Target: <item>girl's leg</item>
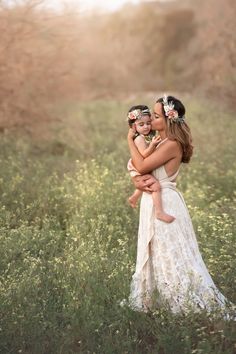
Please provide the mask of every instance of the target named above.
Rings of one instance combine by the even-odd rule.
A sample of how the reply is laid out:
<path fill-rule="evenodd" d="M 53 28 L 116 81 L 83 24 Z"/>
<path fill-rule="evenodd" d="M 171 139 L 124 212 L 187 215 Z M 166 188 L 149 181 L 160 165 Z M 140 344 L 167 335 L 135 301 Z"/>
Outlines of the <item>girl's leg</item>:
<path fill-rule="evenodd" d="M 142 194 L 142 191 L 138 189 L 136 189 L 132 195 L 128 198 L 128 201 L 132 208 L 135 208 L 138 200 Z"/>
<path fill-rule="evenodd" d="M 172 216 L 164 212 L 162 206 L 161 191 L 161 187 L 159 181 L 156 180 L 155 184 L 151 186 L 155 189 L 155 192 L 152 192 L 153 203 L 155 208 L 155 214 L 156 218 L 160 220 L 165 222 L 170 223 L 175 220 L 175 217 Z"/>

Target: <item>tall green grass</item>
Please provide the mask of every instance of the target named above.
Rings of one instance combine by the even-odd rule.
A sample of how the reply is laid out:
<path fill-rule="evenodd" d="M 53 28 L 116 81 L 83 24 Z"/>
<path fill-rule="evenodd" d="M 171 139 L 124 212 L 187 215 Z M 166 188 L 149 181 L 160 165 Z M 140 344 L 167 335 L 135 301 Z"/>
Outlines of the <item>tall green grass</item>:
<path fill-rule="evenodd" d="M 53 140 L 35 142 L 20 138 L 2 137 L 0 155 L 1 164 L 0 261 L 0 348 L 2 353 L 106 353 L 211 354 L 234 354 L 236 337 L 235 324 L 230 321 L 212 320 L 206 313 L 175 316 L 163 308 L 148 314 L 134 312 L 119 305 L 120 301 L 128 296 L 131 277 L 135 266 L 138 220 L 138 210 L 132 210 L 125 201 L 133 188 L 126 170 L 126 163 L 129 156 L 126 143 L 126 127 L 125 114 L 132 102 L 95 101 L 82 104 L 73 103 L 58 107 L 63 118 L 61 125 L 52 126 Z M 193 132 L 195 153 L 190 165 L 183 167 L 177 184 L 184 196 L 191 215 L 205 262 L 216 284 L 229 299 L 236 303 L 235 219 L 236 202 L 235 144 L 236 124 L 231 113 L 216 112 L 214 106 L 207 102 L 197 102 L 187 99 L 188 120 Z M 151 103 L 148 97 L 145 103 Z"/>

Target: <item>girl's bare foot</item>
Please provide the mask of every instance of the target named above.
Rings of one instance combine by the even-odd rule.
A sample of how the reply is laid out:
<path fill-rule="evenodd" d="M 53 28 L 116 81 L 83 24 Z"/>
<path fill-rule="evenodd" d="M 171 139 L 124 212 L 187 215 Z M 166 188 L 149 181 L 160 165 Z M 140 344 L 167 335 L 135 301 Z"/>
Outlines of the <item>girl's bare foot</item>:
<path fill-rule="evenodd" d="M 163 212 L 160 212 L 156 211 L 155 214 L 156 218 L 167 223 L 170 223 L 174 221 L 175 219 L 176 218 L 172 216 Z"/>
<path fill-rule="evenodd" d="M 136 208 L 136 206 L 137 200 L 132 196 L 128 198 L 128 202 L 132 208 Z"/>

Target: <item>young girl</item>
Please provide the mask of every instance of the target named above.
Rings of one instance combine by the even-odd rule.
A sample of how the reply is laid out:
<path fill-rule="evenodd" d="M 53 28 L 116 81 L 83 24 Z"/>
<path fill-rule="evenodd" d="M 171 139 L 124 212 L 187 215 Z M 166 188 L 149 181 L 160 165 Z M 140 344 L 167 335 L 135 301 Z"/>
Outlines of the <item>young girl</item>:
<path fill-rule="evenodd" d="M 128 122 L 129 126 L 135 128 L 136 134 L 134 142 L 138 149 L 141 154 L 144 158 L 148 156 L 153 153 L 157 146 L 160 142 L 160 137 L 155 137 L 151 138 L 151 115 L 150 111 L 148 107 L 144 105 L 138 105 L 130 108 L 128 115 Z M 155 209 L 155 214 L 156 218 L 165 222 L 170 223 L 176 218 L 170 215 L 165 213 L 162 208 L 161 193 L 161 189 L 159 181 L 153 177 L 152 191 L 153 190 L 152 194 L 153 202 Z M 142 194 L 142 190 L 136 189 L 132 196 L 128 198 L 128 203 L 135 209 L 138 200 Z M 127 168 L 130 173 L 131 177 L 140 176 L 140 174 L 135 168 L 132 163 L 131 158 L 128 162 Z"/>

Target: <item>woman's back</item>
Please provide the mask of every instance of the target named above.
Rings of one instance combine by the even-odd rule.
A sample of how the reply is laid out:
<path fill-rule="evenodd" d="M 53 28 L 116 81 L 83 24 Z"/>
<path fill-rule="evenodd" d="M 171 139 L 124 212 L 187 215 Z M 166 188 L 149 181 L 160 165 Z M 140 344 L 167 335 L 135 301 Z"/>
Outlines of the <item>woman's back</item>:
<path fill-rule="evenodd" d="M 163 165 L 158 168 L 154 169 L 152 173 L 159 181 L 166 180 L 164 181 L 168 180 L 174 182 L 178 174 L 180 167 L 182 156 L 182 150 L 180 146 L 179 146 L 177 142 L 174 142 L 176 145 L 176 150 L 178 150 L 178 153 L 175 158 L 168 161 Z M 167 144 L 169 143 L 168 138 L 166 138 L 158 145 L 157 149 L 161 149 L 161 145 L 163 144 Z M 171 142 L 173 145 L 173 141 Z"/>
<path fill-rule="evenodd" d="M 168 175 L 166 171 L 165 166 L 163 165 L 153 171 L 152 173 L 156 179 L 158 179 L 161 184 L 164 182 L 175 182 L 176 179 L 178 175 L 180 168 L 180 167 L 178 168 L 176 172 L 169 176 Z"/>

